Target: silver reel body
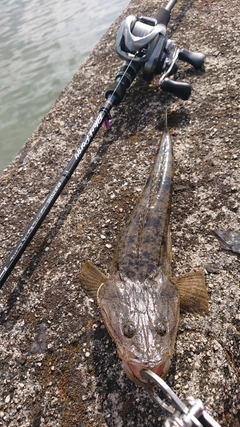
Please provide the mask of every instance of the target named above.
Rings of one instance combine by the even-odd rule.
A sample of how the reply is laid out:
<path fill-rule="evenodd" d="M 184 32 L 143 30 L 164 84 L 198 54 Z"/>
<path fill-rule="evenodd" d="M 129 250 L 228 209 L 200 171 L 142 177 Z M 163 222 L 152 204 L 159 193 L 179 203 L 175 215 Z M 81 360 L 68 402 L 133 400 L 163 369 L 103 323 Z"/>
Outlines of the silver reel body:
<path fill-rule="evenodd" d="M 205 54 L 194 52 L 190 52 L 184 49 L 179 51 L 173 41 L 167 38 L 167 25 L 170 18 L 170 14 L 168 9 L 161 8 L 154 19 L 145 16 L 137 17 L 133 15 L 129 15 L 121 24 L 116 37 L 116 50 L 119 56 L 127 62 L 141 67 L 143 72 L 142 76 L 144 80 L 149 81 L 153 79 L 154 75 L 162 74 L 159 83 L 162 90 L 173 94 L 184 100 L 188 99 L 191 93 L 191 85 L 184 82 L 178 82 L 168 78 L 178 70 L 178 59 L 187 62 L 197 69 L 200 69 L 205 59 Z M 175 4 L 175 0 L 172 2 Z"/>
<path fill-rule="evenodd" d="M 117 52 L 122 59 L 142 63 L 143 67 L 143 78 L 146 80 L 151 80 L 155 74 L 160 74 L 164 60 L 164 50 L 166 43 L 166 27 L 164 24 L 158 23 L 155 18 L 142 17 L 138 18 L 130 14 L 122 23 L 118 31 L 116 41 L 116 48 Z"/>

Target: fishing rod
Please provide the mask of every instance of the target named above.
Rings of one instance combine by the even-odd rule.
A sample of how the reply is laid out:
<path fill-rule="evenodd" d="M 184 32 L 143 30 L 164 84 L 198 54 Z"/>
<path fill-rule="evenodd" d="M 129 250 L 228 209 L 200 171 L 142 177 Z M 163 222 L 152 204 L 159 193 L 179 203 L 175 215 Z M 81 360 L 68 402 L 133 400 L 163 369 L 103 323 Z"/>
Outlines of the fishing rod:
<path fill-rule="evenodd" d="M 156 75 L 162 73 L 159 83 L 160 87 L 163 91 L 167 91 L 184 100 L 188 99 L 191 93 L 191 86 L 189 83 L 177 82 L 169 78 L 171 75 L 175 74 L 178 68 L 178 59 L 189 63 L 197 69 L 201 67 L 205 59 L 205 54 L 194 52 L 190 52 L 184 49 L 179 51 L 173 41 L 167 38 L 167 26 L 170 19 L 171 11 L 178 0 L 170 0 L 167 4 L 165 8 L 160 8 L 154 18 L 144 16 L 138 17 L 131 15 L 126 18 L 121 24 L 116 37 L 116 51 L 124 62 L 117 75 L 114 82 L 106 92 L 106 100 L 103 106 L 100 110 L 95 120 L 73 155 L 71 159 L 53 188 L 50 192 L 10 255 L 0 270 L 0 288 L 1 288 L 44 220 L 65 186 L 84 155 L 90 144 L 104 122 L 107 128 L 109 127 L 110 110 L 115 106 L 119 105 L 123 99 L 128 88 L 136 77 L 140 70 L 142 70 L 143 79 L 149 81 Z"/>

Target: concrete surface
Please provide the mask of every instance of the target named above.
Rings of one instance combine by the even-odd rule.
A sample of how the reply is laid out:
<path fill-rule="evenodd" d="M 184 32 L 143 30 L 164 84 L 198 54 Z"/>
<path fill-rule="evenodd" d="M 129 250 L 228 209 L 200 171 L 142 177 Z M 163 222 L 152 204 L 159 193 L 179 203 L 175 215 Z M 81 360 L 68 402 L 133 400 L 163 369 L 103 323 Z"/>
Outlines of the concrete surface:
<path fill-rule="evenodd" d="M 239 142 L 239 40 L 240 36 L 239 1 L 207 0 L 182 0 L 175 6 L 169 27 L 172 37 L 180 47 L 203 52 L 207 55 L 205 71 L 195 71 L 184 63 L 179 66 L 178 79 L 190 82 L 194 89 L 189 101 L 183 101 L 160 91 L 157 77 L 149 84 L 138 77 L 120 106 L 112 109 L 111 131 L 101 129 L 65 189 L 0 292 L 1 327 L 0 350 L 0 426 L 42 427 L 99 426 L 163 426 L 164 414 L 145 391 L 131 383 L 123 373 L 113 344 L 106 331 L 95 303 L 87 298 L 80 286 L 78 277 L 82 261 L 88 258 L 107 274 L 118 236 L 145 183 L 164 124 L 164 113 L 167 106 L 169 125 L 175 149 L 175 175 L 172 214 L 173 270 L 176 275 L 200 266 L 205 269 L 210 302 L 209 314 L 203 317 L 182 314 L 174 359 L 166 382 L 183 398 L 191 395 L 202 399 L 211 415 L 224 427 L 240 426 L 239 341 L 240 321 L 239 255 L 222 250 L 211 229 L 239 230 L 240 147 Z M 152 16 L 160 6 L 158 1 L 133 1 L 104 36 L 61 94 L 52 109 L 15 159 L 0 177 L 0 207 L 1 265 L 5 261 L 65 167 L 103 104 L 105 91 L 113 81 L 122 63 L 114 49 L 116 31 L 123 17 L 132 14 Z"/>

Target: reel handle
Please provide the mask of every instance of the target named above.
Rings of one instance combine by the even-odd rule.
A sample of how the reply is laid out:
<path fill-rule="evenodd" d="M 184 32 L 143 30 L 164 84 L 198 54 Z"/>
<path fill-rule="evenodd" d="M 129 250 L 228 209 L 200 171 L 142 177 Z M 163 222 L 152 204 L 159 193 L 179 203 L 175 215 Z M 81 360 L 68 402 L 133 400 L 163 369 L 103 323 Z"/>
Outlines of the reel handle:
<path fill-rule="evenodd" d="M 190 84 L 189 83 L 172 81 L 174 80 L 167 78 L 165 78 L 161 83 L 160 81 L 160 86 L 162 90 L 173 94 L 174 95 L 183 100 L 187 100 L 190 97 L 192 88 Z"/>
<path fill-rule="evenodd" d="M 188 63 L 192 65 L 195 69 L 200 69 L 204 62 L 206 57 L 203 53 L 199 52 L 192 52 L 185 49 L 181 49 L 179 53 L 178 59 Z"/>

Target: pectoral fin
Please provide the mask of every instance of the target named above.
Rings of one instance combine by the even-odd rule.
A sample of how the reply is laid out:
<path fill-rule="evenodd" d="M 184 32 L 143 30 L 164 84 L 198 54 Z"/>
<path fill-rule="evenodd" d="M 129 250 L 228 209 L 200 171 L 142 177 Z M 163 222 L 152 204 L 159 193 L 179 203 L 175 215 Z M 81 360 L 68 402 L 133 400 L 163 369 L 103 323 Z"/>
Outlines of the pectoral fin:
<path fill-rule="evenodd" d="M 179 277 L 174 278 L 174 282 L 179 290 L 180 298 L 180 306 L 183 311 L 187 311 L 193 313 L 203 314 L 208 312 L 208 296 L 204 276 L 203 270 L 198 270 L 190 273 Z"/>
<path fill-rule="evenodd" d="M 105 275 L 95 266 L 89 261 L 88 260 L 83 263 L 81 271 L 79 276 L 81 285 L 82 287 L 90 298 L 93 298 L 96 302 L 97 300 L 97 292 L 100 285 L 108 280 L 108 277 Z"/>

